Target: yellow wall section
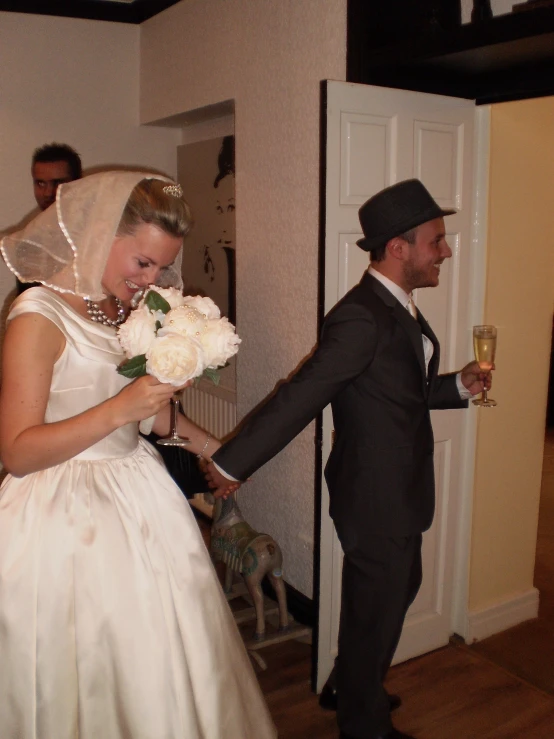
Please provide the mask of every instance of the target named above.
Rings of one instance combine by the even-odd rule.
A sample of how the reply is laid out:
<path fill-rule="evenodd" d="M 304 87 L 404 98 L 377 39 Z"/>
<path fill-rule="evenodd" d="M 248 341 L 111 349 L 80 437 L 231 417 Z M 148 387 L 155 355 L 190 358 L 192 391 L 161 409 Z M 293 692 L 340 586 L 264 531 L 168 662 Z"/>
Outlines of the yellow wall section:
<path fill-rule="evenodd" d="M 509 599 L 533 587 L 537 523 L 540 491 L 554 291 L 554 97 L 493 105 L 491 113 L 489 215 L 486 290 L 484 322 L 498 325 L 497 368 L 492 395 L 499 405 L 495 410 L 479 409 L 471 559 L 469 611 L 476 611 Z"/>

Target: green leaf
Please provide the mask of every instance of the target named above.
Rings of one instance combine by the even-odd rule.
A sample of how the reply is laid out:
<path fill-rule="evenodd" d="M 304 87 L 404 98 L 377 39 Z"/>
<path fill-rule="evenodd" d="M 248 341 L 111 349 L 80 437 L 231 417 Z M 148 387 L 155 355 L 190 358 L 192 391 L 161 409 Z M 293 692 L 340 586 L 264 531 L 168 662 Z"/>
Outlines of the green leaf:
<path fill-rule="evenodd" d="M 128 378 L 132 379 L 146 375 L 146 354 L 141 354 L 123 362 L 118 368 L 118 373 Z"/>
<path fill-rule="evenodd" d="M 214 385 L 218 386 L 220 382 L 220 375 L 218 371 L 214 369 L 210 368 L 206 368 L 203 373 L 202 377 L 203 376 L 212 381 Z"/>
<path fill-rule="evenodd" d="M 171 310 L 171 306 L 160 294 L 153 290 L 150 290 L 147 294 L 145 298 L 145 303 L 148 308 L 153 311 L 160 311 L 166 314 Z"/>
<path fill-rule="evenodd" d="M 156 321 L 155 325 L 155 329 L 156 333 L 162 326 L 162 323 L 160 321 Z"/>

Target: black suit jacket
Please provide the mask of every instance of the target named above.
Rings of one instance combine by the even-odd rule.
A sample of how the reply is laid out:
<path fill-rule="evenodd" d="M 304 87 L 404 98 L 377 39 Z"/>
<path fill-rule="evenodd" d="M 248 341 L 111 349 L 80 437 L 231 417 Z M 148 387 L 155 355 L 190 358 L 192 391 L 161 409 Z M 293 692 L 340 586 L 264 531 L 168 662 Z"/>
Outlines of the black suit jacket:
<path fill-rule="evenodd" d="M 330 497 L 330 512 L 345 550 L 367 534 L 405 536 L 422 532 L 430 526 L 434 511 L 433 435 L 429 410 L 467 407 L 467 402 L 460 399 L 454 374 L 437 375 L 440 353 L 438 340 L 422 316 L 418 322 L 379 281 L 367 274 L 331 311 L 325 320 L 320 341 L 314 353 L 291 379 L 280 387 L 274 396 L 252 416 L 235 436 L 214 454 L 213 458 L 221 468 L 238 479 L 245 479 L 277 453 L 305 427 L 328 403 L 332 404 L 335 440 L 325 471 Z M 426 376 L 422 332 L 433 342 L 434 353 Z"/>

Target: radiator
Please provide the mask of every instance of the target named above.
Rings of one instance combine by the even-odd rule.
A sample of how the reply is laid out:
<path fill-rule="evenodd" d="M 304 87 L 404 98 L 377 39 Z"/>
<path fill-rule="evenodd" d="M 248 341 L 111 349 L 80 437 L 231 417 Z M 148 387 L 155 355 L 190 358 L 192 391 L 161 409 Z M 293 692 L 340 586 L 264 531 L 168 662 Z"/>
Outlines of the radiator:
<path fill-rule="evenodd" d="M 231 432 L 236 424 L 236 403 L 213 394 L 196 387 L 189 387 L 183 394 L 181 399 L 183 410 L 186 416 L 217 438 L 222 438 Z"/>

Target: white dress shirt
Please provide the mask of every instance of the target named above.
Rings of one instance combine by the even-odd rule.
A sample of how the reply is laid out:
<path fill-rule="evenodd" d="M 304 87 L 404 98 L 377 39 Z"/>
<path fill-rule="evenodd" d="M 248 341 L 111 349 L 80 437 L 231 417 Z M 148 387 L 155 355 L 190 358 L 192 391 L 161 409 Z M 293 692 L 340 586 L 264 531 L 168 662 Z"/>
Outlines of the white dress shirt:
<path fill-rule="evenodd" d="M 409 313 L 409 303 L 413 296 L 408 294 L 398 285 L 377 270 L 370 266 L 368 269 L 368 273 L 382 284 L 401 304 Z M 434 349 L 432 342 L 428 337 L 422 334 L 423 345 L 426 371 L 428 371 L 429 363 L 433 355 Z M 464 386 L 461 380 L 461 373 L 456 374 L 456 384 L 461 399 L 465 400 L 472 397 L 472 393 Z"/>

